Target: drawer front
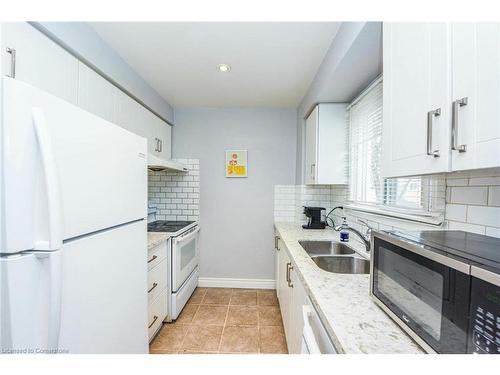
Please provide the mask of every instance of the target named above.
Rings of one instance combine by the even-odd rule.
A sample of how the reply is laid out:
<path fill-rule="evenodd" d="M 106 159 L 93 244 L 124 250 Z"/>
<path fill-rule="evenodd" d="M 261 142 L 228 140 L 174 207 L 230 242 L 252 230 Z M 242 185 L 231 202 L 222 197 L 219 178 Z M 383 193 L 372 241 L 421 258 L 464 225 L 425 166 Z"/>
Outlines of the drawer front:
<path fill-rule="evenodd" d="M 148 301 L 150 302 L 156 298 L 160 293 L 166 289 L 167 283 L 167 276 L 168 272 L 167 267 L 167 263 L 166 258 L 152 269 L 148 271 Z"/>
<path fill-rule="evenodd" d="M 161 326 L 163 321 L 167 314 L 167 294 L 165 290 L 157 296 L 149 305 L 148 312 L 148 333 L 150 342 L 154 336 Z"/>
<path fill-rule="evenodd" d="M 148 270 L 152 269 L 161 262 L 161 261 L 167 257 L 168 240 L 149 250 L 148 251 Z"/>

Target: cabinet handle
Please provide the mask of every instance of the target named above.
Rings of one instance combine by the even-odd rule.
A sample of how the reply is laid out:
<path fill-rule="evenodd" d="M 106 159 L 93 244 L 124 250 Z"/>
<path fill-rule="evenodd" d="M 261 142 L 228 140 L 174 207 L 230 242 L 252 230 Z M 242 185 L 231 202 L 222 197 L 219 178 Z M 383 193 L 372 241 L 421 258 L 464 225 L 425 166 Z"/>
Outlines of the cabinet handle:
<path fill-rule="evenodd" d="M 157 283 L 153 283 L 153 286 L 148 290 L 148 294 L 149 293 L 154 290 L 157 286 L 158 284 Z"/>
<path fill-rule="evenodd" d="M 157 256 L 156 255 L 152 255 L 154 256 L 146 262 L 149 264 L 150 263 L 156 259 L 157 259 Z"/>
<path fill-rule="evenodd" d="M 292 271 L 294 267 L 293 267 L 291 263 L 288 263 L 289 265 L 287 269 L 288 279 L 288 286 L 292 288 L 293 288 L 293 284 L 291 280 L 291 269 Z"/>
<path fill-rule="evenodd" d="M 315 164 L 311 164 L 311 179 L 314 180 L 315 180 Z"/>
<path fill-rule="evenodd" d="M 16 50 L 12 48 L 8 47 L 6 48 L 6 52 L 10 54 L 11 58 L 10 75 L 9 77 L 14 78 L 15 78 L 16 72 Z"/>
<path fill-rule="evenodd" d="M 148 329 L 152 327 L 158 318 L 159 317 L 155 315 L 152 322 L 151 323 L 150 325 L 149 323 Z"/>
<path fill-rule="evenodd" d="M 431 156 L 438 157 L 440 156 L 440 152 L 439 149 L 435 150 L 432 150 L 432 139 L 433 125 L 433 121 L 434 117 L 437 117 L 441 115 L 441 108 L 437 108 L 437 109 L 429 111 L 427 114 L 427 155 Z"/>
<path fill-rule="evenodd" d="M 159 139 L 159 151 L 157 152 L 162 152 L 162 141 L 163 140 Z"/>
<path fill-rule="evenodd" d="M 279 241 L 280 237 L 279 236 L 275 236 L 275 249 L 278 251 L 280 251 L 279 246 Z"/>
<path fill-rule="evenodd" d="M 468 99 L 469 98 L 466 97 L 453 101 L 452 110 L 452 121 L 451 138 L 452 150 L 456 150 L 461 153 L 466 151 L 466 144 L 458 145 L 458 126 L 459 108 L 464 106 L 468 104 Z"/>

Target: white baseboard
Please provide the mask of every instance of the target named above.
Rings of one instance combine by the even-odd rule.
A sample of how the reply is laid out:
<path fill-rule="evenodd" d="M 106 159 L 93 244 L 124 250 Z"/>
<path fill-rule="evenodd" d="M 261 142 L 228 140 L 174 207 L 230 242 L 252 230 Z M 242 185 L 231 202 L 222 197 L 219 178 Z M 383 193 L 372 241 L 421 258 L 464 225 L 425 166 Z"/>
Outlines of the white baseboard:
<path fill-rule="evenodd" d="M 199 287 L 211 287 L 234 288 L 264 289 L 275 289 L 275 280 L 271 279 L 246 279 L 224 278 L 199 277 L 198 284 Z"/>

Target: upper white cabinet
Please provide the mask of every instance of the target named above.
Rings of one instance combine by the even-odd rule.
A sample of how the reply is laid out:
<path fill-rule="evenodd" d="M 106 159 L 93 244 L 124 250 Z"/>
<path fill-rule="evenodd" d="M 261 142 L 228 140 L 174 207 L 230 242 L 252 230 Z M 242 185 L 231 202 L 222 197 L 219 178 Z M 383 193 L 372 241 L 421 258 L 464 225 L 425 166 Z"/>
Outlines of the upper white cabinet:
<path fill-rule="evenodd" d="M 116 113 L 115 108 L 116 104 L 117 88 L 83 63 L 79 63 L 78 105 L 82 108 L 103 118 L 111 122 L 116 123 Z"/>
<path fill-rule="evenodd" d="M 169 125 L 93 70 L 81 62 L 26 22 L 1 23 L 2 55 L 2 75 L 11 76 L 29 83 L 78 106 L 100 117 L 117 124 L 141 136 L 148 138 L 149 151 L 159 157 L 166 159 L 171 159 L 171 147 L 172 129 Z"/>
<path fill-rule="evenodd" d="M 2 23 L 2 75 L 12 76 L 15 72 L 15 78 L 36 86 L 73 104 L 77 104 L 78 66 L 78 60 L 24 21 L 14 23 Z"/>
<path fill-rule="evenodd" d="M 454 111 L 452 118 L 452 170 L 458 170 L 495 167 L 500 166 L 500 23 L 455 23 L 451 25 L 452 55 L 452 111 Z"/>
<path fill-rule="evenodd" d="M 382 169 L 383 177 L 408 176 L 500 166 L 500 24 L 472 23 L 462 24 L 430 23 L 384 23 L 383 36 L 384 79 Z"/>
<path fill-rule="evenodd" d="M 445 172 L 449 169 L 449 152 L 450 90 L 449 67 L 450 63 L 449 32 L 446 23 L 384 23 L 383 28 L 383 144 L 382 149 L 383 159 L 382 172 L 385 177 Z"/>
<path fill-rule="evenodd" d="M 347 162 L 348 158 L 347 149 L 347 131 L 346 110 L 347 104 L 343 103 L 323 103 L 317 105 L 310 114 L 306 120 L 305 129 L 305 184 L 347 184 Z"/>

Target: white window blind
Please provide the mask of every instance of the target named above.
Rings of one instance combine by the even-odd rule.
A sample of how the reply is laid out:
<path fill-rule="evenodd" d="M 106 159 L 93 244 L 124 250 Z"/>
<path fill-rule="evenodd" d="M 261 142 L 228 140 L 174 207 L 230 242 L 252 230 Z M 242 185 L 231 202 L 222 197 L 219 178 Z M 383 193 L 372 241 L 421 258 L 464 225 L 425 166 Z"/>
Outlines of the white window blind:
<path fill-rule="evenodd" d="M 383 179 L 380 172 L 381 166 L 382 124 L 382 80 L 380 79 L 369 86 L 353 104 L 348 108 L 349 124 L 349 136 L 350 158 L 349 172 L 350 176 L 349 189 L 349 200 L 353 203 L 359 205 L 370 206 L 407 214 L 428 215 L 434 216 L 442 214 L 444 210 L 445 189 L 444 178 L 438 176 Z"/>

